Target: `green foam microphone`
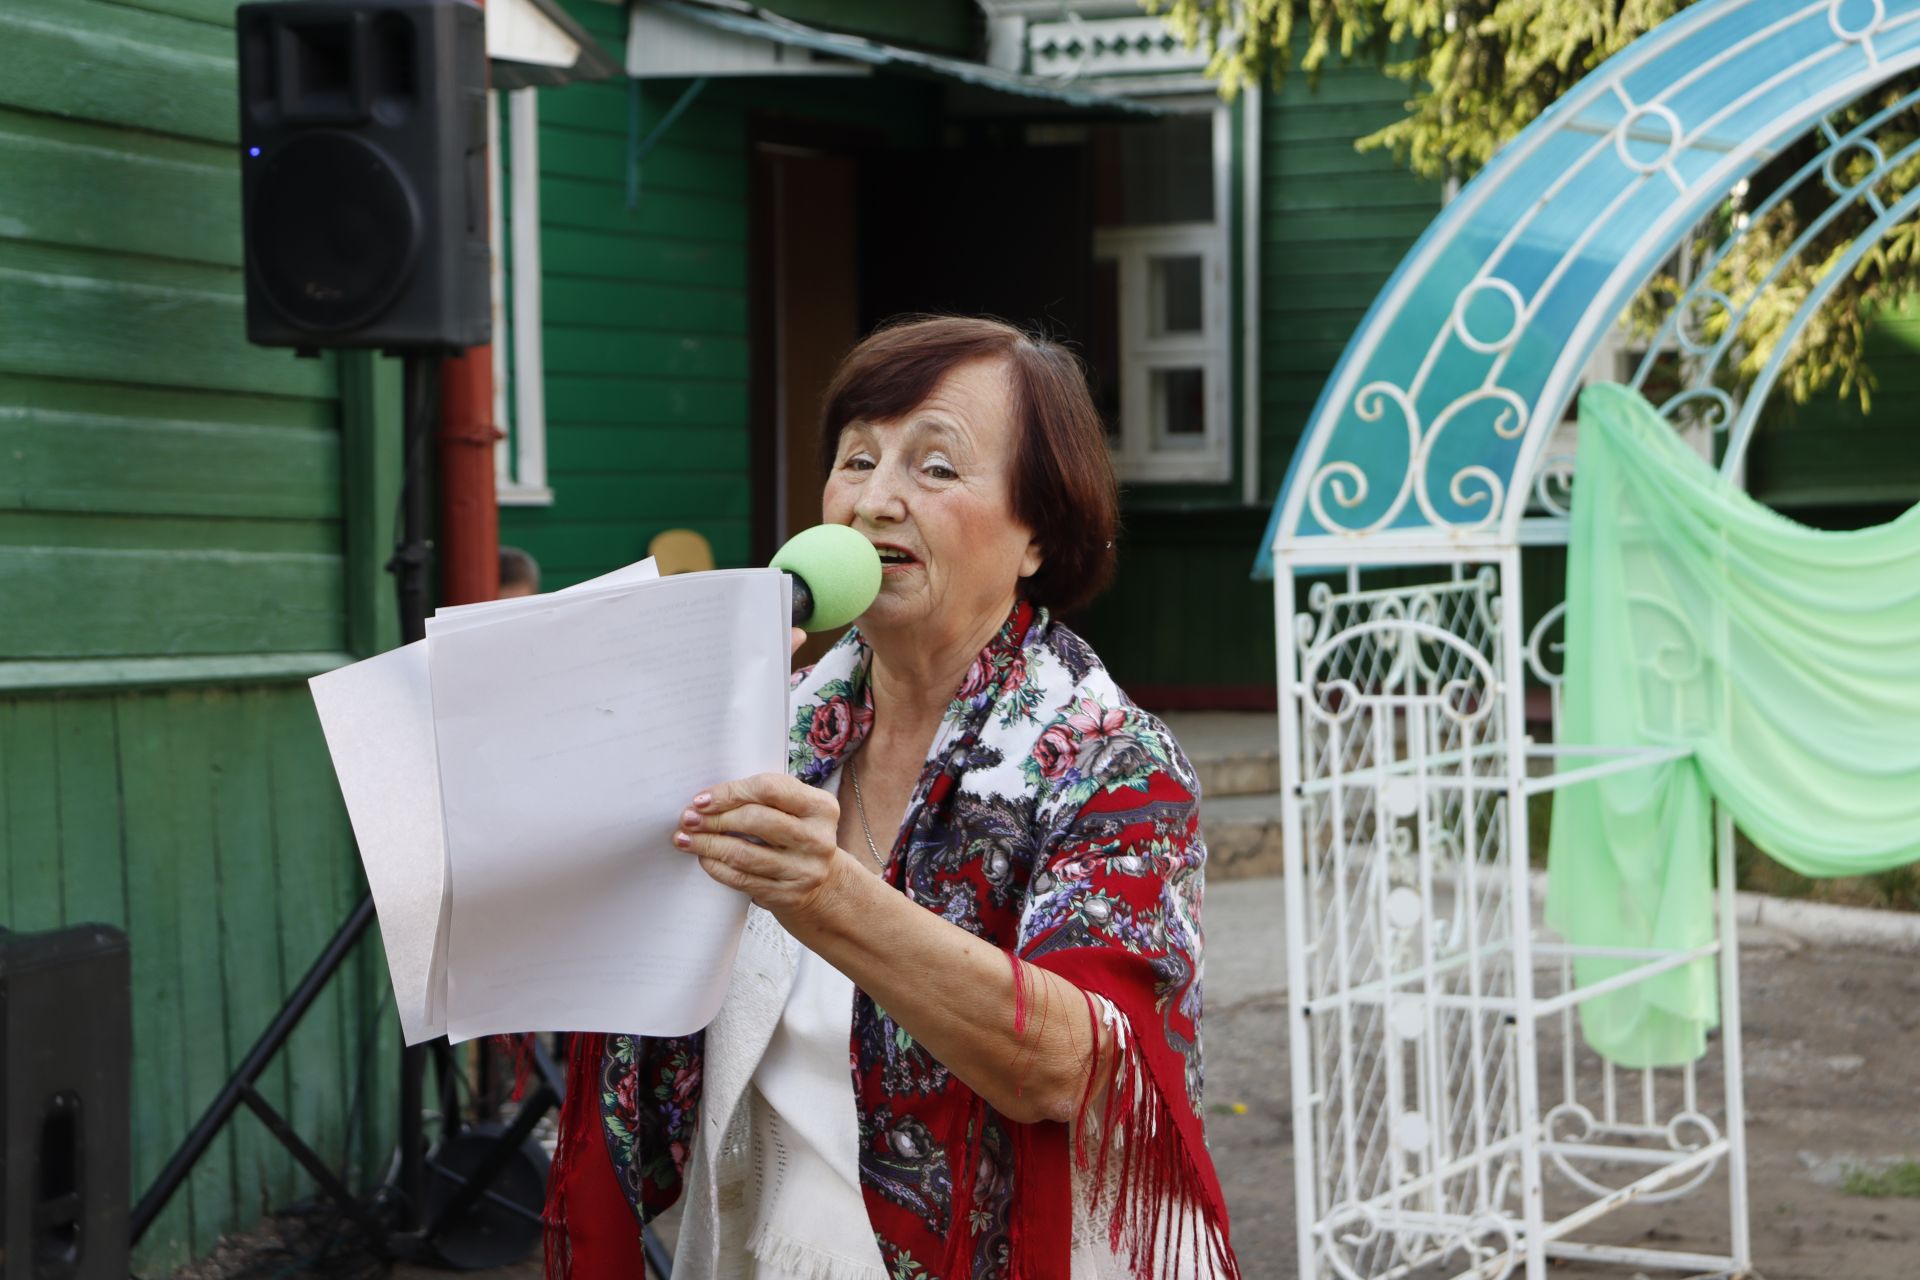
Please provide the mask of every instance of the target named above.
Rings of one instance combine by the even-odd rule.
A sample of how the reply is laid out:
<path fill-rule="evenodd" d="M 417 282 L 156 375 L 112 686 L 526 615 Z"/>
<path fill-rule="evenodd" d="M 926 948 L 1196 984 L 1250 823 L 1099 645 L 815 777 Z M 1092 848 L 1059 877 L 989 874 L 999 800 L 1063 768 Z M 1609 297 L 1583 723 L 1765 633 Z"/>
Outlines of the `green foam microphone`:
<path fill-rule="evenodd" d="M 825 524 L 806 529 L 792 537 L 774 556 L 769 564 L 793 576 L 793 624 L 811 633 L 845 626 L 867 610 L 879 592 L 883 571 L 877 551 L 865 537 L 846 525 Z"/>

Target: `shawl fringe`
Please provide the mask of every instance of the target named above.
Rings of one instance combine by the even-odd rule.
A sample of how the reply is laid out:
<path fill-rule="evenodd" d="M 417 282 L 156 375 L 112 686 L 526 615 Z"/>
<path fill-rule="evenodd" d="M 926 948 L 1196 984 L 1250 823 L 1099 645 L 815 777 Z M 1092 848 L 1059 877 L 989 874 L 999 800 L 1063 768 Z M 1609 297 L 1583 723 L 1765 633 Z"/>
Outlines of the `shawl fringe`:
<path fill-rule="evenodd" d="M 521 1033 L 516 1035 L 498 1034 L 488 1037 L 487 1048 L 512 1062 L 513 1072 L 510 1100 L 516 1103 L 522 1101 L 534 1070 L 533 1033 Z"/>
<path fill-rule="evenodd" d="M 859 1262 L 828 1251 L 821 1250 L 786 1236 L 770 1232 L 763 1227 L 755 1230 L 745 1245 L 746 1252 L 781 1275 L 794 1277 L 798 1280 L 886 1280 L 886 1273 L 882 1268 Z"/>
<path fill-rule="evenodd" d="M 1100 1044 L 1101 1008 L 1108 1008 L 1114 1046 L 1089 1073 L 1073 1127 L 1048 1122 L 1011 1125 L 1017 1182 L 1009 1227 L 1011 1262 L 1008 1280 L 1070 1280 L 1074 1215 L 1073 1169 L 1093 1172 L 1092 1208 L 1106 1202 L 1111 1189 L 1113 1212 L 1106 1226 L 1108 1247 L 1137 1280 L 1174 1280 L 1190 1257 L 1196 1265 L 1193 1275 L 1219 1280 L 1240 1280 L 1242 1274 L 1230 1243 L 1226 1212 L 1211 1170 L 1195 1159 L 1185 1127 L 1158 1086 L 1149 1055 L 1137 1050 L 1125 1013 L 1083 989 L 1095 1044 Z M 961 1280 L 971 1275 L 973 1178 L 961 1170 L 977 1168 L 983 1102 L 977 1102 L 955 1173 L 954 1218 L 943 1275 Z M 1100 1099 L 1098 1126 L 1089 1123 L 1096 1100 Z"/>
<path fill-rule="evenodd" d="M 605 1035 L 581 1032 L 570 1037 L 567 1087 L 558 1124 L 558 1141 L 551 1166 L 543 1211 L 545 1280 L 571 1280 L 573 1269 L 571 1239 L 568 1230 L 568 1206 L 570 1187 L 582 1173 L 583 1143 L 603 1139 L 597 1074 L 605 1051 Z"/>
<path fill-rule="evenodd" d="M 1084 1102 L 1073 1157 L 1079 1169 L 1094 1168 L 1095 1204 L 1104 1199 L 1109 1177 L 1117 1179 L 1114 1210 L 1108 1226 L 1108 1245 L 1140 1280 L 1177 1276 L 1181 1260 L 1190 1254 L 1202 1265 L 1198 1274 L 1229 1280 L 1240 1280 L 1241 1272 L 1229 1241 L 1226 1214 L 1213 1177 L 1194 1158 L 1193 1149 L 1144 1056 L 1129 1052 L 1126 1015 L 1117 1013 L 1118 1050 L 1105 1070 L 1105 1093 L 1097 1155 L 1088 1155 Z"/>

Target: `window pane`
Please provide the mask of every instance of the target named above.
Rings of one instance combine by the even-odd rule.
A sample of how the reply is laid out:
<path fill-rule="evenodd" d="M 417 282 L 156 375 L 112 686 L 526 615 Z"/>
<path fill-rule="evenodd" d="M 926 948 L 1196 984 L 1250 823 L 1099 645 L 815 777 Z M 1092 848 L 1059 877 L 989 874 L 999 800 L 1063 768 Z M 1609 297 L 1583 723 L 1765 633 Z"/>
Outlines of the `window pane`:
<path fill-rule="evenodd" d="M 1150 323 L 1152 335 L 1198 334 L 1203 331 L 1203 260 L 1199 255 L 1155 256 L 1150 260 L 1151 278 L 1151 304 Z"/>
<path fill-rule="evenodd" d="M 1196 113 L 1149 122 L 1097 126 L 1093 131 L 1095 223 L 1102 228 L 1214 221 L 1213 119 L 1211 113 Z"/>
<path fill-rule="evenodd" d="M 1204 369 L 1196 368 L 1153 369 L 1150 384 L 1154 421 L 1154 448 L 1181 450 L 1205 448 L 1206 414 Z"/>
<path fill-rule="evenodd" d="M 1094 261 L 1092 277 L 1092 308 L 1088 336 L 1089 381 L 1095 405 L 1106 427 L 1109 443 L 1117 446 L 1119 437 L 1120 379 L 1120 338 L 1119 263 L 1114 259 Z"/>

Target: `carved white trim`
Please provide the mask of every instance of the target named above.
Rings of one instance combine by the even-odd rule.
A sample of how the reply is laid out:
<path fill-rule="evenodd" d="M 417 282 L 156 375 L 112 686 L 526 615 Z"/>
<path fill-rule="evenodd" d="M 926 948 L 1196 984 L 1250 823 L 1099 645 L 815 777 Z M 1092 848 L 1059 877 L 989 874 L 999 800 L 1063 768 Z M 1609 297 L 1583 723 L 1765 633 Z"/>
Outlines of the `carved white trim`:
<path fill-rule="evenodd" d="M 1163 20 L 1153 17 L 1084 18 L 1070 10 L 1064 20 L 1028 22 L 1026 39 L 1029 64 L 1032 74 L 1070 79 L 1092 76 L 1155 74 L 1203 69 L 1208 60 L 1204 47 L 1190 48 Z"/>

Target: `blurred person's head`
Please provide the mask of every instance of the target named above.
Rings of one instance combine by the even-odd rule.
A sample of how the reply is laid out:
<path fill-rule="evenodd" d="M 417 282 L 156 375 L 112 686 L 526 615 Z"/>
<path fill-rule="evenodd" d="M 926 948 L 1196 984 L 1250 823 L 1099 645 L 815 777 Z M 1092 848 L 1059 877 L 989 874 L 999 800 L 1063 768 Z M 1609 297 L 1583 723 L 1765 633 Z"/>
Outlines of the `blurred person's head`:
<path fill-rule="evenodd" d="M 540 570 L 537 561 L 525 551 L 516 547 L 502 545 L 499 554 L 499 589 L 497 598 L 504 599 L 528 596 L 540 592 Z"/>

